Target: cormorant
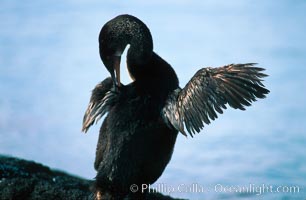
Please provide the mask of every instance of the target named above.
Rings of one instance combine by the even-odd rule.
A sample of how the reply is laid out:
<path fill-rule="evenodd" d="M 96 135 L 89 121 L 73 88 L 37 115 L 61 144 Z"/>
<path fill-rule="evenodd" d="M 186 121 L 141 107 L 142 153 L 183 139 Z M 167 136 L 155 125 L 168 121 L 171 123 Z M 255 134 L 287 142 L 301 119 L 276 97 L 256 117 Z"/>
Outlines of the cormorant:
<path fill-rule="evenodd" d="M 194 75 L 184 88 L 180 88 L 176 73 L 168 63 L 153 51 L 153 43 L 151 34 L 147 26 L 139 19 L 130 15 L 119 15 L 105 24 L 102 28 L 99 37 L 99 48 L 100 56 L 111 77 L 107 78 L 96 86 L 92 92 L 92 96 L 84 117 L 82 130 L 86 132 L 93 123 L 101 118 L 104 114 L 108 113 L 101 127 L 96 152 L 95 167 L 97 171 L 95 188 L 96 188 L 96 199 L 122 199 L 131 195 L 130 185 L 152 184 L 160 177 L 171 158 L 176 139 L 179 131 L 186 136 L 185 127 L 190 135 L 200 132 L 204 125 L 217 118 L 217 113 L 222 114 L 227 104 L 233 108 L 243 110 L 258 98 L 264 98 L 269 92 L 262 83 L 262 78 L 268 76 L 263 73 L 264 68 L 254 67 L 255 63 L 239 64 L 232 64 L 217 68 L 202 68 Z M 129 73 L 133 80 L 129 85 L 120 84 L 120 58 L 127 45 L 131 45 L 127 53 L 127 66 Z M 137 194 L 139 199 L 143 198 L 141 191 Z"/>

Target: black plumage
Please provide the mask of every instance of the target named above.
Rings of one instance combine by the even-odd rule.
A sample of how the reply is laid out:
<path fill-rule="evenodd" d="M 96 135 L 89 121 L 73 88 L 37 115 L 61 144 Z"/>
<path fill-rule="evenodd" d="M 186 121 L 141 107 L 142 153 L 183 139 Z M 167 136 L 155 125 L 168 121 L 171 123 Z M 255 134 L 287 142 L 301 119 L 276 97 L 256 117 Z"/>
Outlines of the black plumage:
<path fill-rule="evenodd" d="M 202 129 L 204 125 L 217 118 L 217 113 L 222 114 L 227 104 L 233 108 L 243 110 L 258 98 L 264 98 L 269 91 L 265 89 L 261 79 L 266 76 L 261 68 L 256 67 L 252 64 L 233 64 L 217 68 L 203 68 L 196 73 L 182 90 L 179 86 L 178 79 L 172 67 L 153 51 L 152 35 L 146 25 L 137 18 L 130 15 L 121 15 L 106 23 L 101 30 L 99 38 L 100 56 L 111 76 L 96 86 L 92 93 L 91 99 L 83 120 L 83 131 L 87 131 L 90 126 L 108 112 L 100 130 L 96 153 L 95 168 L 98 172 L 96 178 L 96 195 L 98 199 L 122 199 L 131 194 L 129 188 L 131 184 L 150 184 L 156 181 L 162 173 L 171 158 L 178 131 L 186 135 L 184 127 L 191 136 Z M 129 73 L 134 81 L 127 85 L 121 85 L 120 80 L 120 56 L 128 44 L 130 45 L 127 55 L 127 65 Z M 144 198 L 143 194 L 135 194 L 139 198 Z"/>

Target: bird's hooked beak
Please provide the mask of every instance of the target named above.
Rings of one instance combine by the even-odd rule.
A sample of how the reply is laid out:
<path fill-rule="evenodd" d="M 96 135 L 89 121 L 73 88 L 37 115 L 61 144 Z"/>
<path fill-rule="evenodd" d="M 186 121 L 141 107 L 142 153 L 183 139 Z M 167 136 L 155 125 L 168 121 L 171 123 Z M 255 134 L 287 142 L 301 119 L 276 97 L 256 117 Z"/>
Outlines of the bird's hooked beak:
<path fill-rule="evenodd" d="M 116 88 L 121 86 L 120 77 L 120 66 L 121 56 L 114 56 L 112 57 L 113 61 L 112 63 L 113 65 L 113 71 L 111 73 L 112 78 L 115 88 Z"/>

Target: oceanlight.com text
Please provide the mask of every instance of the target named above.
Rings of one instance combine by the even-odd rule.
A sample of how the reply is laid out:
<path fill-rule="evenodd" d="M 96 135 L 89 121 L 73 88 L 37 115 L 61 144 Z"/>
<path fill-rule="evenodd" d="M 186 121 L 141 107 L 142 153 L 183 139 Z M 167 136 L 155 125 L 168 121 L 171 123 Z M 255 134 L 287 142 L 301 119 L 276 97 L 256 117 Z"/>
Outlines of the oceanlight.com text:
<path fill-rule="evenodd" d="M 197 183 L 172 185 L 163 183 L 158 183 L 153 185 L 147 184 L 143 184 L 139 185 L 133 184 L 130 187 L 130 191 L 135 193 L 136 192 L 145 192 L 146 190 L 152 193 L 158 193 L 156 192 L 168 194 L 175 193 L 206 193 L 210 192 L 221 193 L 238 193 L 260 195 L 267 193 L 289 193 L 293 194 L 295 193 L 299 193 L 301 188 L 300 186 L 292 185 L 282 185 L 260 184 L 253 184 L 251 183 L 247 185 L 234 185 L 218 184 L 211 186 L 205 186 Z"/>

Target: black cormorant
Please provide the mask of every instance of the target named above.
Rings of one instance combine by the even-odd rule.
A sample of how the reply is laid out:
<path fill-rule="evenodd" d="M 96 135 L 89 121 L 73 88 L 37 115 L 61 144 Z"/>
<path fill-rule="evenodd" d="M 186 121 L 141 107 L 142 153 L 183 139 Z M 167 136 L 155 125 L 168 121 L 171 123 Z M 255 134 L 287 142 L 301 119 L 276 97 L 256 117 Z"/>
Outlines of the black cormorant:
<path fill-rule="evenodd" d="M 178 79 L 174 70 L 168 63 L 154 52 L 152 37 L 146 25 L 136 17 L 129 15 L 120 15 L 109 21 L 102 27 L 99 37 L 99 45 L 100 57 L 111 76 L 96 86 L 93 92 L 83 120 L 83 131 L 86 132 L 92 124 L 108 112 L 101 128 L 96 151 L 95 168 L 97 172 L 95 188 L 97 199 L 122 199 L 131 194 L 130 187 L 133 183 L 137 185 L 154 183 L 161 175 L 171 158 L 178 132 L 187 136 L 184 127 L 191 136 L 201 130 L 204 125 L 217 118 L 217 113 L 222 114 L 227 104 L 231 107 L 243 110 L 258 98 L 264 98 L 269 92 L 262 83 L 262 78 L 266 76 L 259 67 L 255 67 L 253 63 L 243 64 L 232 64 L 217 68 L 201 68 L 184 87 L 180 89 Z M 133 82 L 127 85 L 120 84 L 120 58 L 127 45 L 131 45 L 127 53 L 127 67 Z M 142 194 L 135 194 L 139 198 L 143 198 Z"/>

